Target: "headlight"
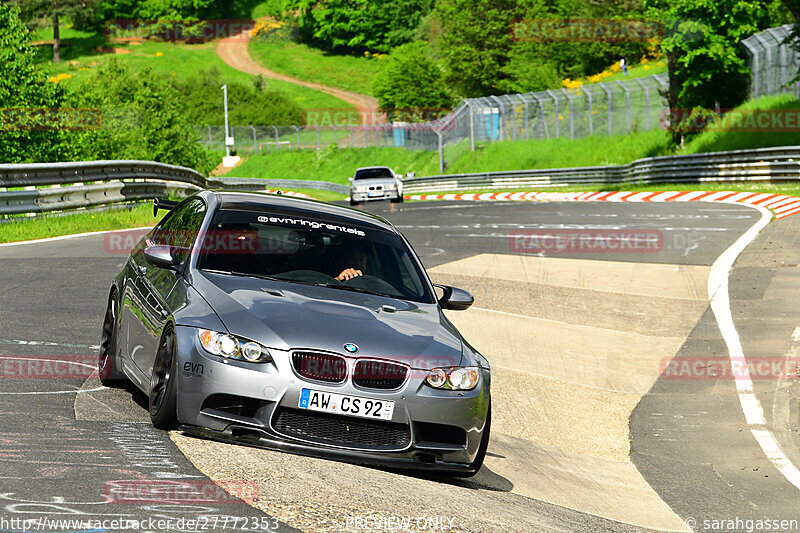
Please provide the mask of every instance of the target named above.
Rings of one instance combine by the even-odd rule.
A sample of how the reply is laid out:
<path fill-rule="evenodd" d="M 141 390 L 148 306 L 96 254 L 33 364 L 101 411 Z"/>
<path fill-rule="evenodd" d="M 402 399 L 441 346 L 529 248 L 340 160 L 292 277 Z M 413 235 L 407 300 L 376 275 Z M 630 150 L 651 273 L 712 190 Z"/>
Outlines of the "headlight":
<path fill-rule="evenodd" d="M 240 339 L 232 335 L 213 331 L 200 329 L 198 332 L 198 337 L 203 348 L 211 354 L 231 359 L 241 360 L 245 360 L 249 362 L 268 362 L 271 358 L 268 350 L 257 343 L 251 341 Z"/>
<path fill-rule="evenodd" d="M 354 192 L 365 192 L 366 190 L 366 186 L 355 186 L 354 188 Z"/>
<path fill-rule="evenodd" d="M 427 384 L 437 389 L 463 390 L 471 390 L 477 385 L 479 378 L 479 369 L 476 367 L 454 367 L 447 369 L 435 368 L 430 371 L 426 379 Z"/>
<path fill-rule="evenodd" d="M 387 184 L 386 189 L 389 190 L 395 190 L 397 186 L 396 187 L 396 183 L 389 183 L 391 184 Z"/>

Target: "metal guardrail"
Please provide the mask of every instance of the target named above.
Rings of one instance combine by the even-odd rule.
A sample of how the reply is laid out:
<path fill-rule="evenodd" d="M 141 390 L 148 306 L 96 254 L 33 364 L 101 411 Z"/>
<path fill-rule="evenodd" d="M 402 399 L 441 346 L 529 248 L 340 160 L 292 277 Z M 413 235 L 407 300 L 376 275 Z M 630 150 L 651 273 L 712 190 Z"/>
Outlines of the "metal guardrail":
<path fill-rule="evenodd" d="M 300 187 L 346 193 L 348 186 L 316 181 L 239 178 L 208 178 L 189 168 L 142 161 L 95 161 L 89 162 L 7 165 L 0 165 L 0 189 L 25 187 L 25 190 L 0 190 L 0 214 L 38 213 L 144 200 L 167 196 L 171 192 L 185 195 L 202 188 L 254 191 L 272 187 Z M 612 186 L 630 183 L 656 184 L 667 183 L 794 181 L 800 179 L 800 146 L 784 147 L 646 158 L 624 165 L 475 173 L 408 178 L 403 181 L 405 194 L 472 189 L 547 188 L 593 186 L 601 185 Z"/>
<path fill-rule="evenodd" d="M 705 181 L 736 182 L 790 181 L 800 179 L 800 146 L 784 147 L 646 158 L 624 165 L 475 173 L 408 178 L 404 180 L 404 193 L 411 194 L 438 191 L 449 191 L 470 189 L 549 188 L 580 186 L 615 185 L 633 183 L 653 184 L 664 183 L 699 183 Z"/>
<path fill-rule="evenodd" d="M 0 164 L 0 215 L 36 213 L 65 210 L 167 197 L 170 192 L 185 195 L 202 188 L 253 191 L 274 187 L 299 187 L 332 191 L 345 194 L 350 190 L 345 186 L 326 182 L 295 180 L 272 180 L 262 179 L 206 177 L 193 169 L 153 162 L 121 160 L 60 163 L 26 164 Z M 22 187 L 26 190 L 2 190 L 7 189 L 18 189 Z"/>

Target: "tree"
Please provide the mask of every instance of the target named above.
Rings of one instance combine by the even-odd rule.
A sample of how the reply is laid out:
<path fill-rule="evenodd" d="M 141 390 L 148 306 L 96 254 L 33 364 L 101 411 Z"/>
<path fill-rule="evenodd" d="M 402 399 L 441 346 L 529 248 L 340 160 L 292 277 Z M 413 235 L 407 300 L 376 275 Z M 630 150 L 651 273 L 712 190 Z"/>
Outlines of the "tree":
<path fill-rule="evenodd" d="M 29 43 L 29 33 L 19 17 L 19 9 L 0 3 L 0 62 L 3 74 L 0 78 L 0 162 L 8 163 L 27 162 L 46 162 L 68 159 L 70 151 L 65 142 L 65 134 L 57 123 L 42 119 L 62 106 L 64 94 L 60 86 L 49 82 L 44 72 L 39 69 L 34 61 L 34 52 Z"/>
<path fill-rule="evenodd" d="M 743 101 L 746 96 L 749 82 L 749 72 L 743 52 L 738 45 L 740 40 L 771 25 L 769 3 L 755 0 L 646 0 L 646 5 L 651 16 L 662 21 L 666 32 L 660 46 L 667 58 L 669 76 L 668 103 L 674 117 L 680 115 L 680 110 L 690 110 L 700 107 L 707 109 L 722 108 L 732 108 Z M 680 142 L 682 133 L 677 121 L 673 119 L 671 125 L 674 142 Z"/>
<path fill-rule="evenodd" d="M 512 45 L 511 24 L 517 17 L 517 3 L 513 0 L 438 0 L 436 7 L 436 14 L 442 25 L 439 46 L 445 66 L 445 78 L 449 86 L 463 96 L 472 97 L 501 93 L 500 84 L 509 76 L 503 71 L 509 59 L 509 51 Z"/>
<path fill-rule="evenodd" d="M 49 23 L 53 31 L 53 62 L 59 62 L 61 45 L 60 30 L 60 22 L 66 19 L 74 20 L 86 20 L 92 17 L 97 5 L 97 0 L 11 0 L 21 9 L 21 15 L 26 22 L 33 27 L 45 25 Z"/>
<path fill-rule="evenodd" d="M 447 109 L 451 108 L 454 99 L 444 86 L 443 74 L 440 66 L 427 56 L 427 45 L 423 42 L 412 42 L 396 48 L 380 68 L 373 82 L 374 93 L 378 97 L 381 109 L 390 114 L 402 114 L 404 118 L 417 113 L 422 120 L 434 118 L 429 116 L 431 111 Z"/>
<path fill-rule="evenodd" d="M 101 110 L 103 118 L 101 128 L 84 132 L 75 142 L 81 159 L 135 159 L 148 160 L 191 167 L 203 172 L 213 169 L 214 163 L 210 155 L 197 141 L 196 133 L 186 117 L 188 106 L 183 95 L 149 68 L 137 69 L 112 59 L 101 66 L 73 92 L 73 103 L 77 107 Z"/>
<path fill-rule="evenodd" d="M 433 0 L 397 0 L 390 2 L 375 0 L 292 0 L 288 8 L 301 12 L 300 25 L 301 35 L 304 39 L 314 42 L 321 47 L 338 53 L 389 52 L 392 48 L 410 41 L 413 37 L 415 30 L 423 17 L 430 12 L 433 6 Z"/>

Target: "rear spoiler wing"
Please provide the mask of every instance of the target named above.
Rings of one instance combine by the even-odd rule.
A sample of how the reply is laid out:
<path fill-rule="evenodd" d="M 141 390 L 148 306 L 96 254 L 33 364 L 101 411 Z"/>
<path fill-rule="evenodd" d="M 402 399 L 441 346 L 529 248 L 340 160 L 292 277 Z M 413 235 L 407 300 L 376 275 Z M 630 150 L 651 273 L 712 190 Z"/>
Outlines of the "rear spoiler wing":
<path fill-rule="evenodd" d="M 153 211 L 154 217 L 157 216 L 159 210 L 164 210 L 169 211 L 175 208 L 180 202 L 163 199 L 159 198 L 154 199 Z"/>

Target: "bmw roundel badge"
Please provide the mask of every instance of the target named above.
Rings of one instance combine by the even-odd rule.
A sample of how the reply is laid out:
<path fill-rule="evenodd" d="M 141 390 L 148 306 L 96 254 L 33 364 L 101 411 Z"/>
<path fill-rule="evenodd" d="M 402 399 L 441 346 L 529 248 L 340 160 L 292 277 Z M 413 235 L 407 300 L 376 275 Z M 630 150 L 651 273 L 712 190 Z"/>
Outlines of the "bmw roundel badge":
<path fill-rule="evenodd" d="M 350 353 L 354 353 L 358 352 L 358 348 L 359 349 L 357 345 L 353 343 L 348 343 L 344 345 L 344 349 L 348 352 Z"/>

